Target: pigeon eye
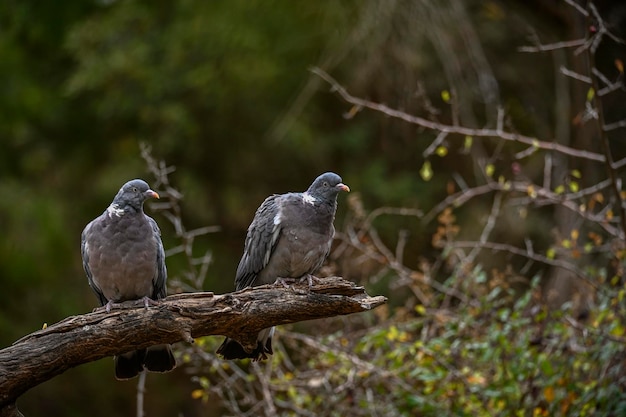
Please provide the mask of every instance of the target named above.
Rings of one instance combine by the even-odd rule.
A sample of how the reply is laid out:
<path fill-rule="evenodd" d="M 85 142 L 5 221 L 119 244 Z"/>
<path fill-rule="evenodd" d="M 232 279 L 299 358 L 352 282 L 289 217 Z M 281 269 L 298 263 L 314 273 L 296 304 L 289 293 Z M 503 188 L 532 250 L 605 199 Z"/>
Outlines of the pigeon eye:
<path fill-rule="evenodd" d="M 329 184 L 326 180 L 323 184 L 324 187 L 328 187 L 329 185 Z"/>
<path fill-rule="evenodd" d="M 136 192 L 134 193 L 138 192 L 138 188 L 136 187 L 132 187 L 132 192 Z"/>

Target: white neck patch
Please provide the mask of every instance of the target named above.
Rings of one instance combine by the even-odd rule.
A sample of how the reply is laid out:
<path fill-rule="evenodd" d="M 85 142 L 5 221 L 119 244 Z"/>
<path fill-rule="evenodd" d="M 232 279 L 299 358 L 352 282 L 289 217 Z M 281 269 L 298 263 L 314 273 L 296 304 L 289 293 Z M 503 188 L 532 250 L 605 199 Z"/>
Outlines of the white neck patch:
<path fill-rule="evenodd" d="M 303 202 L 313 205 L 317 200 L 316 198 L 306 192 L 302 194 Z"/>
<path fill-rule="evenodd" d="M 112 204 L 106 209 L 109 215 L 112 219 L 113 215 L 120 217 L 124 215 L 125 211 L 122 209 L 116 204 Z"/>

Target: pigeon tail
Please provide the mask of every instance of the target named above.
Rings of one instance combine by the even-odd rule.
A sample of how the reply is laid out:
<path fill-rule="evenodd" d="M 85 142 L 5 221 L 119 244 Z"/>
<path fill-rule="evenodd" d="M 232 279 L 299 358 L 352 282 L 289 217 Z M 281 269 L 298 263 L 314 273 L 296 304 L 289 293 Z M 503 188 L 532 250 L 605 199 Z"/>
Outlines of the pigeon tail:
<path fill-rule="evenodd" d="M 176 364 L 176 361 L 169 345 L 158 345 L 147 348 L 143 362 L 143 364 L 148 371 L 157 372 L 168 372 L 175 368 Z"/>
<path fill-rule="evenodd" d="M 144 349 L 125 353 L 114 357 L 115 365 L 115 375 L 116 379 L 121 380 L 130 379 L 138 375 L 143 369 L 143 364 L 146 350 Z"/>
<path fill-rule="evenodd" d="M 264 343 L 262 340 L 257 341 L 257 346 L 252 352 L 246 352 L 242 345 L 233 339 L 226 338 L 216 352 L 217 354 L 222 355 L 224 359 L 228 360 L 243 359 L 249 358 L 256 362 L 257 361 L 268 359 L 267 354 L 272 355 L 273 353 L 271 338 L 270 336 Z"/>

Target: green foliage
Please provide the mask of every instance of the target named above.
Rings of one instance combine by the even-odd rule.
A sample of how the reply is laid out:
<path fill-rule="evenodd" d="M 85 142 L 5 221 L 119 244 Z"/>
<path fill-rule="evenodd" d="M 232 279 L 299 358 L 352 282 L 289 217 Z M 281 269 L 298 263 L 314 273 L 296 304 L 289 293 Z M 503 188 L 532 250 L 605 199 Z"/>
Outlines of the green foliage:
<path fill-rule="evenodd" d="M 288 356 L 281 350 L 265 372 L 281 415 L 290 415 L 289 408 L 312 410 L 328 416 L 360 415 L 364 412 L 390 416 L 418 415 L 427 416 L 453 415 L 462 416 L 592 416 L 621 415 L 626 409 L 626 373 L 624 327 L 626 323 L 626 307 L 615 298 L 601 298 L 598 307 L 591 312 L 590 325 L 573 320 L 569 308 L 549 313 L 540 301 L 540 287 L 536 278 L 523 294 L 516 294 L 504 283 L 486 279 L 484 272 L 477 270 L 469 276 L 452 278 L 447 282 L 469 296 L 471 301 L 451 309 L 418 307 L 403 320 L 396 317 L 384 320 L 355 339 L 341 330 L 315 342 L 287 332 L 279 336 L 290 349 Z M 193 397 L 208 399 L 216 381 L 203 376 Z M 249 371 L 250 382 L 259 385 L 258 374 Z M 305 362 L 293 365 L 291 361 L 306 358 Z"/>

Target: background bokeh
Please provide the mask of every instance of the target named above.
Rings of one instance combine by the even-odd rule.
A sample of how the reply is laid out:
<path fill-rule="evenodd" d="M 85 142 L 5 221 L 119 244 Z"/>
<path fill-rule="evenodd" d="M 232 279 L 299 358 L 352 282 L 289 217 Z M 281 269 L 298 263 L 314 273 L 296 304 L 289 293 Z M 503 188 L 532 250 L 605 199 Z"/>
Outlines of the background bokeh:
<path fill-rule="evenodd" d="M 137 176 L 155 182 L 140 154 L 140 143 L 148 144 L 154 157 L 176 168 L 168 179 L 183 194 L 182 215 L 187 229 L 218 225 L 219 231 L 195 239 L 194 251 L 211 251 L 212 261 L 202 288 L 220 293 L 231 291 L 245 232 L 255 210 L 268 194 L 305 190 L 316 175 L 329 170 L 339 173 L 368 212 L 382 206 L 429 210 L 451 193 L 450 184 L 460 177 L 473 186 L 480 176 L 477 161 L 486 154 L 501 155 L 492 164 L 502 175 L 537 178 L 544 170 L 538 160 L 524 160 L 523 168 L 512 164 L 514 154 L 525 148 L 476 138 L 471 152 L 464 151 L 463 139 L 449 142 L 446 151 L 429 158 L 434 177 L 424 178 L 424 153 L 438 134 L 373 111 L 356 109 L 342 101 L 310 68 L 321 67 L 356 96 L 444 123 L 456 123 L 472 128 L 495 127 L 498 107 L 506 109 L 505 128 L 548 141 L 568 138 L 567 145 L 601 153 L 597 138 L 574 123 L 589 87 L 563 78 L 559 67 L 584 68 L 584 62 L 569 49 L 531 54 L 518 51 L 520 46 L 569 40 L 585 36 L 588 26 L 567 3 L 558 1 L 431 0 L 208 1 L 66 0 L 61 3 L 26 0 L 3 0 L 0 9 L 0 346 L 6 346 L 25 334 L 72 315 L 88 312 L 97 304 L 82 271 L 79 247 L 80 233 L 85 224 L 104 210 L 122 183 Z M 134 414 L 135 382 L 115 382 L 110 359 L 75 368 L 25 394 L 17 404 L 26 415 L 105 416 Z M 182 366 L 171 374 L 148 377 L 147 415 L 219 415 L 219 408 L 193 399 L 190 394 L 197 385 Z M 405 218 L 380 221 L 377 225 L 381 239 L 392 246 L 399 229 L 408 230 L 404 261 L 413 270 L 441 253 L 432 240 L 438 221 L 425 224 Z M 531 216 L 527 223 L 511 219 L 495 232 L 499 239 L 518 245 L 529 237 L 544 251 L 553 241 L 559 211 L 548 209 Z M 370 283 L 362 270 L 335 259 L 335 272 L 369 286 L 370 293 L 390 296 L 389 317 L 406 304 L 402 294 L 389 286 L 392 274 Z M 457 221 L 464 236 L 479 236 L 492 202 L 480 198 L 457 213 Z M 626 36 L 626 7 L 619 1 L 596 1 L 598 8 L 617 36 Z M 626 60 L 624 45 L 614 42 L 597 50 L 597 66 L 616 75 L 615 59 Z M 619 91 L 604 102 L 607 120 L 624 118 L 624 93 Z M 589 185 L 605 174 L 601 164 L 572 163 Z M 524 266 L 523 260 L 489 255 L 482 259 L 486 269 Z M 178 245 L 168 221 L 148 207 L 162 227 L 166 248 Z M 346 195 L 339 199 L 338 230 L 351 218 Z M 170 274 L 179 275 L 186 262 L 179 253 L 167 259 Z M 525 273 L 548 278 L 536 264 Z M 614 141 L 617 158 L 626 151 L 622 142 Z"/>

